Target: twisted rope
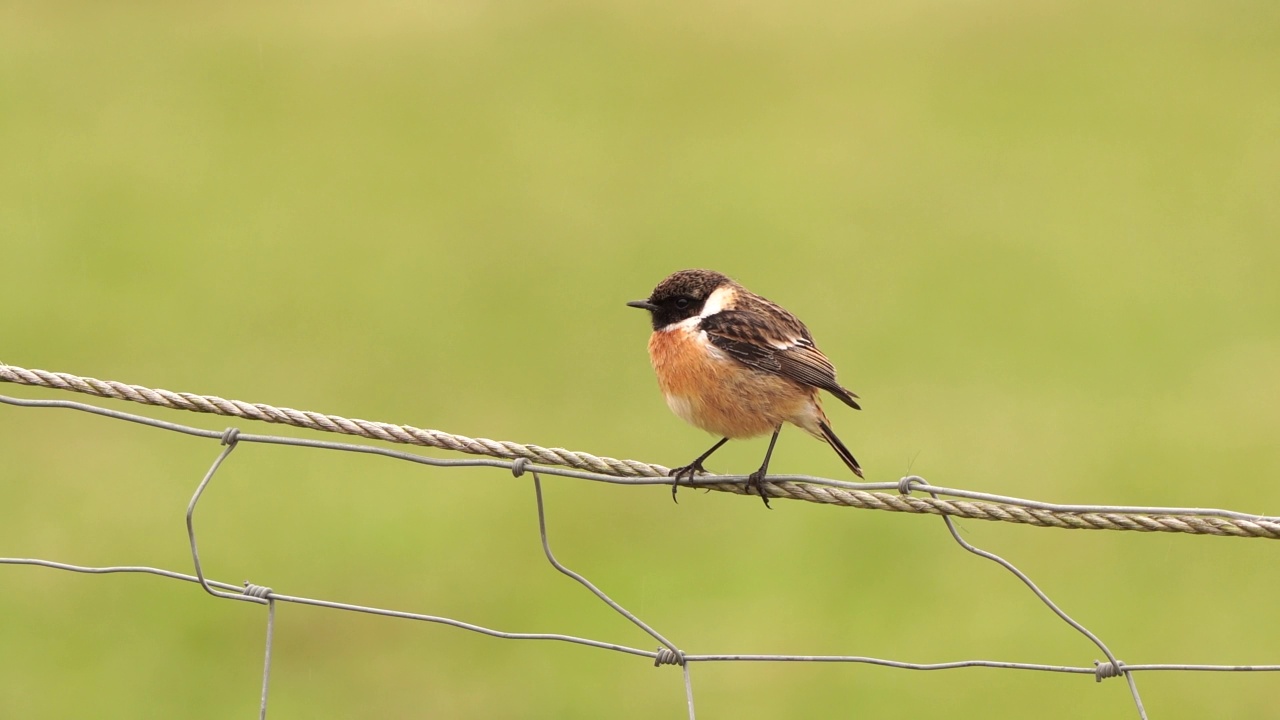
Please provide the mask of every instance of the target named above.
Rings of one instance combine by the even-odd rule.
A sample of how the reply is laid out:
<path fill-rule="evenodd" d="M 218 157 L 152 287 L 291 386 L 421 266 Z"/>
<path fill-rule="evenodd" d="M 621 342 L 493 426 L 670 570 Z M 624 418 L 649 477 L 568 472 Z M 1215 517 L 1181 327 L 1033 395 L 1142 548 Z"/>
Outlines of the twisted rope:
<path fill-rule="evenodd" d="M 551 448 L 456 435 L 435 430 L 344 417 L 187 393 L 182 393 L 72 375 L 0 365 L 0 381 L 70 391 L 98 397 L 122 400 L 166 408 L 241 418 L 403 444 L 418 445 L 506 459 L 525 458 L 539 463 L 572 467 L 598 473 L 627 477 L 657 477 L 666 475 L 667 467 L 634 461 L 600 457 L 559 448 Z"/>
<path fill-rule="evenodd" d="M 180 393 L 59 373 L 0 365 L 0 381 L 75 392 L 97 397 L 124 400 L 140 404 L 254 420 L 396 443 L 425 446 L 511 460 L 519 459 L 621 477 L 667 477 L 669 470 L 661 465 L 603 457 L 562 449 L 469 437 L 433 430 L 225 399 L 219 397 Z M 771 497 L 795 499 L 827 505 L 1006 522 L 1067 529 L 1116 530 L 1280 539 L 1280 521 L 1152 512 L 1071 512 L 992 502 L 956 500 L 886 493 L 783 481 L 765 482 L 763 490 Z M 703 481 L 698 487 L 739 494 L 752 494 L 740 483 Z"/>
<path fill-rule="evenodd" d="M 1272 521 L 1174 514 L 1111 512 L 1076 513 L 978 501 L 949 500 L 941 498 L 908 496 L 789 482 L 765 482 L 765 490 L 772 496 L 832 505 L 918 514 L 926 514 L 1070 529 L 1184 533 L 1189 534 L 1280 539 L 1280 523 Z M 743 485 L 734 483 L 708 484 L 699 483 L 698 487 L 709 487 L 720 491 L 749 494 Z"/>

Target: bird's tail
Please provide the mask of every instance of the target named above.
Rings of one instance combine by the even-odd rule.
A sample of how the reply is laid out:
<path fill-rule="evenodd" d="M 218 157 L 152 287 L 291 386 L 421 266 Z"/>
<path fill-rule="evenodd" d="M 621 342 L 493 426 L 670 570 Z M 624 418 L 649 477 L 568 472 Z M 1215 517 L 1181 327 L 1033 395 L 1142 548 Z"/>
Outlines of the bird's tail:
<path fill-rule="evenodd" d="M 824 386 L 825 389 L 847 405 L 855 409 L 862 409 L 857 400 L 858 396 L 853 392 L 833 381 L 829 386 Z"/>
<path fill-rule="evenodd" d="M 851 452 L 834 433 L 831 427 L 825 419 L 820 419 L 817 423 L 824 439 L 829 443 L 844 462 L 858 478 L 863 478 L 863 472 L 858 462 Z"/>

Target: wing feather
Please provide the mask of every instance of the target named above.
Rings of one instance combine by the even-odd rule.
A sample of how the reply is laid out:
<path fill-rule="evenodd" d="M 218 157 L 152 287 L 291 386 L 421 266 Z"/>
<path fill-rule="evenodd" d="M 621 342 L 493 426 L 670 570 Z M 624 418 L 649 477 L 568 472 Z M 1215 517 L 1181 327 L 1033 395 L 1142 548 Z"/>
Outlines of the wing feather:
<path fill-rule="evenodd" d="M 782 376 L 803 384 L 828 391 L 850 406 L 860 409 L 855 395 L 837 382 L 834 367 L 815 345 L 807 328 L 796 318 L 784 309 L 760 298 L 749 310 L 725 310 L 703 318 L 700 327 L 713 345 L 748 367 Z"/>

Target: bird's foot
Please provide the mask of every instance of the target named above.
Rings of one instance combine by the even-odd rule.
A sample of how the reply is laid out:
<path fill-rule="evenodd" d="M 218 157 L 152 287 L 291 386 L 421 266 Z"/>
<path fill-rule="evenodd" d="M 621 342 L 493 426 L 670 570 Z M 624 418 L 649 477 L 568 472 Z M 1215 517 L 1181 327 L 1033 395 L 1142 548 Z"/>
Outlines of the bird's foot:
<path fill-rule="evenodd" d="M 681 479 L 692 481 L 696 473 L 707 473 L 700 460 L 698 460 L 688 465 L 671 469 L 668 474 L 673 478 L 672 487 L 672 493 L 673 501 L 678 502 L 676 495 Z"/>
<path fill-rule="evenodd" d="M 769 502 L 768 496 L 765 491 L 763 484 L 765 477 L 765 469 L 762 468 L 749 475 L 746 485 L 748 489 L 754 487 L 768 509 L 771 509 Z"/>

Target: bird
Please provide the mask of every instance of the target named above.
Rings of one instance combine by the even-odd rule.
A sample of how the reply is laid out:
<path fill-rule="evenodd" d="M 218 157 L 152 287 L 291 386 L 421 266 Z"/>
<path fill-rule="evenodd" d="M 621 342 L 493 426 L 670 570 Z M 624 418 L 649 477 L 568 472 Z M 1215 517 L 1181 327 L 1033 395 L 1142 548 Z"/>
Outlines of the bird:
<path fill-rule="evenodd" d="M 718 272 L 701 268 L 676 271 L 660 282 L 646 299 L 627 302 L 628 306 L 649 311 L 653 330 L 648 343 L 648 354 L 669 410 L 686 422 L 723 438 L 689 464 L 671 470 L 673 500 L 682 478 L 691 480 L 695 473 L 706 472 L 703 462 L 731 439 L 745 439 L 772 433 L 762 465 L 748 477 L 747 488 L 754 487 L 768 508 L 770 503 L 762 487 L 772 453 L 783 424 L 789 422 L 830 445 L 854 474 L 863 478 L 862 468 L 846 445 L 835 434 L 823 409 L 819 391 L 826 391 L 850 407 L 861 410 L 857 395 L 837 382 L 835 367 L 819 349 L 806 325 L 788 311 Z"/>

